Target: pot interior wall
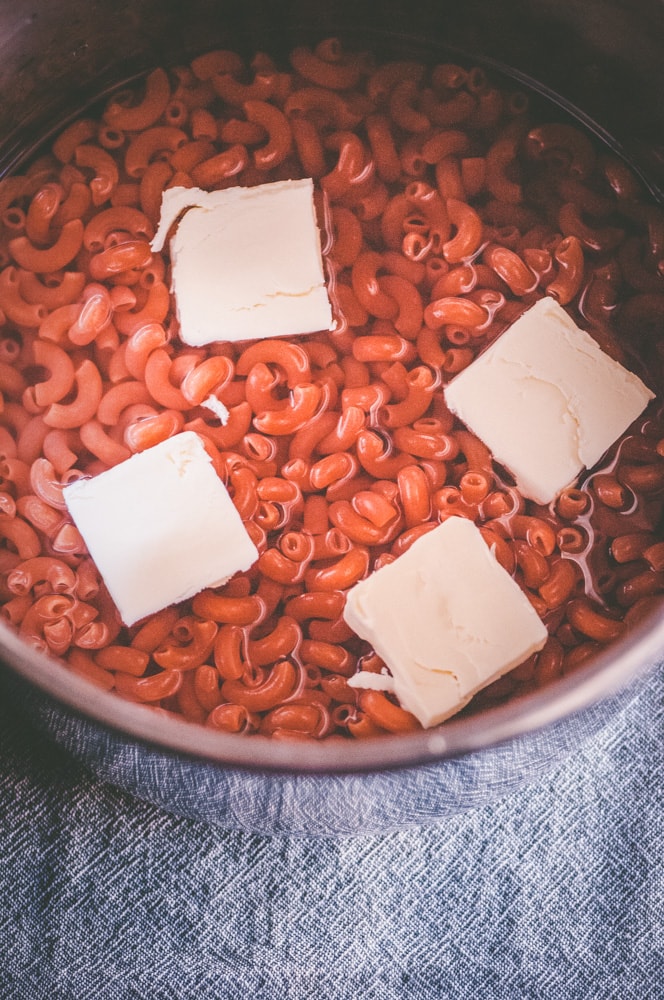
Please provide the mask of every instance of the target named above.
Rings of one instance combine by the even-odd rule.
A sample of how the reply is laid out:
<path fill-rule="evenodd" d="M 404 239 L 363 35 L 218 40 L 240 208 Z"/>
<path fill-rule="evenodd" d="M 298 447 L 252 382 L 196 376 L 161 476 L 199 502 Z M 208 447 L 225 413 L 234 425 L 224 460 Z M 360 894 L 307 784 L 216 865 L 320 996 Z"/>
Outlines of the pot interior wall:
<path fill-rule="evenodd" d="M 652 184 L 664 189 L 664 147 L 655 137 L 664 136 L 664 84 L 661 71 L 664 8 L 653 0 L 626 5 L 615 0 L 588 0 L 583 4 L 558 0 L 517 0 L 497 4 L 487 0 L 467 0 L 463 5 L 445 0 L 422 0 L 417 5 L 385 0 L 379 11 L 345 0 L 317 5 L 291 0 L 277 4 L 250 0 L 235 5 L 218 0 L 160 0 L 58 0 L 57 4 L 15 2 L 0 9 L 0 174 L 5 172 L 67 116 L 119 82 L 156 65 L 172 65 L 214 47 L 231 47 L 248 54 L 261 50 L 284 56 L 295 42 L 336 34 L 353 44 L 366 44 L 403 51 L 419 40 L 502 63 L 533 78 L 584 111 L 619 140 L 628 158 L 649 176 Z"/>

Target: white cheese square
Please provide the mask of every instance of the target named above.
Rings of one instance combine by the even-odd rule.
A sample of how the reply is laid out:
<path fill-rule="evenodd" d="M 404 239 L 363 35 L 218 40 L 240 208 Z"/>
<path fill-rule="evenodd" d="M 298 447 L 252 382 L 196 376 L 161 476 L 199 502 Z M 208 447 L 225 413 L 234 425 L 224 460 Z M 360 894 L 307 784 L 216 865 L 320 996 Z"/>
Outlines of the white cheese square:
<path fill-rule="evenodd" d="M 547 630 L 521 589 L 494 557 L 476 526 L 468 519 L 453 516 L 415 542 L 406 553 L 349 589 L 344 614 L 346 622 L 360 636 L 368 641 L 390 669 L 394 679 L 394 691 L 402 707 L 414 714 L 425 728 L 436 725 L 460 710 L 479 689 L 483 688 L 542 648 L 547 638 Z"/>
<path fill-rule="evenodd" d="M 581 329 L 552 297 L 544 297 L 527 311 L 444 389 L 447 405 L 491 451 L 495 459 L 513 473 L 519 490 L 538 504 L 549 504 L 561 490 L 573 483 L 584 467 L 591 468 L 645 408 L 654 395 L 641 380 L 601 350 L 595 341 Z"/>
<path fill-rule="evenodd" d="M 126 625 L 130 625 L 150 614 L 192 596 L 206 587 L 221 585 L 237 572 L 248 569 L 259 556 L 225 487 L 217 475 L 197 433 L 182 432 L 92 478 L 77 480 L 62 491 L 69 511 Z"/>
<path fill-rule="evenodd" d="M 207 192 L 198 188 L 171 188 L 163 193 L 159 228 L 152 242 L 153 250 L 160 251 L 173 224 L 178 223 L 170 242 L 172 282 L 182 341 L 196 347 L 216 341 L 238 341 L 309 333 L 332 328 L 332 312 L 325 283 L 319 231 L 317 226 L 311 178 Z"/>

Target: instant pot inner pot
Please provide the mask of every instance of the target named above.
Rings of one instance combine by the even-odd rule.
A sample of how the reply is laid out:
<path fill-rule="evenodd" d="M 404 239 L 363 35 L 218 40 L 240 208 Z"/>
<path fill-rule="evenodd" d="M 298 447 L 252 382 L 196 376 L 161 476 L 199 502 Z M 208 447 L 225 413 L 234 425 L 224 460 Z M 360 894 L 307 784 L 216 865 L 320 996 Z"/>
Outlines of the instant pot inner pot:
<path fill-rule="evenodd" d="M 378 53 L 397 54 L 455 51 L 472 59 L 492 60 L 523 74 L 570 102 L 618 139 L 629 159 L 648 174 L 653 184 L 664 184 L 664 83 L 661 67 L 661 47 L 664 36 L 664 10 L 653 0 L 626 5 L 615 0 L 591 0 L 583 4 L 553 0 L 517 0 L 499 4 L 478 0 L 459 4 L 442 0 L 424 0 L 416 5 L 387 0 L 376 10 L 350 2 L 313 3 L 261 3 L 250 0 L 240 5 L 211 0 L 187 3 L 140 0 L 113 3 L 106 0 L 23 3 L 19 1 L 0 10 L 0 133 L 2 140 L 0 168 L 3 172 L 88 102 L 131 77 L 157 65 L 172 66 L 215 47 L 231 47 L 247 55 L 262 50 L 283 58 L 294 45 L 332 35 L 340 35 L 352 49 L 368 44 Z"/>
<path fill-rule="evenodd" d="M 504 68 L 525 85 L 534 80 L 540 91 L 565 107 L 575 107 L 600 136 L 605 135 L 646 180 L 656 198 L 664 188 L 664 90 L 661 71 L 664 13 L 658 3 L 587 2 L 465 2 L 383 3 L 378 13 L 352 3 L 247 3 L 234 5 L 207 0 L 187 3 L 138 0 L 128 3 L 79 0 L 25 4 L 19 1 L 0 10 L 0 173 L 5 174 L 27 159 L 49 135 L 107 91 L 156 66 L 173 66 L 214 48 L 231 48 L 248 55 L 261 50 L 284 58 L 294 45 L 337 35 L 351 48 L 368 48 L 380 55 L 456 58 Z M 132 736 L 178 752 L 248 767 L 341 771 L 378 768 L 427 761 L 476 750 L 572 715 L 620 687 L 643 666 L 655 662 L 663 645 L 662 627 L 652 615 L 615 647 L 545 691 L 475 717 L 451 721 L 441 730 L 373 741 L 308 747 L 305 761 L 300 748 L 256 738 L 237 739 L 162 717 L 97 691 L 63 669 L 55 670 L 11 633 L 1 643 L 4 661 L 29 682 L 75 711 Z"/>

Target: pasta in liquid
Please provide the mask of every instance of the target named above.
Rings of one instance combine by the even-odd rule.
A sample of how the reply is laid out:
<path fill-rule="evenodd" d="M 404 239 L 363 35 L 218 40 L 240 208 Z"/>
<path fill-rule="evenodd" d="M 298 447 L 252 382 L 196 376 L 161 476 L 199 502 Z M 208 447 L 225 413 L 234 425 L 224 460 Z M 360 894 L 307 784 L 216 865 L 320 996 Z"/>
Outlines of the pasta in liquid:
<path fill-rule="evenodd" d="M 656 400 L 600 464 L 545 509 L 523 499 L 480 441 L 453 419 L 441 388 L 540 296 L 553 295 L 605 350 L 657 388 L 661 385 L 661 346 L 655 338 L 664 318 L 664 215 L 620 159 L 595 145 L 580 128 L 530 109 L 529 95 L 490 80 L 481 68 L 403 60 L 379 63 L 330 39 L 294 50 L 286 67 L 259 53 L 249 65 L 234 52 L 213 51 L 169 72 L 157 68 L 136 89 L 111 96 L 101 116 L 74 121 L 24 173 L 0 181 L 0 393 L 0 596 L 3 614 L 25 639 L 108 691 L 228 732 L 258 732 L 285 739 L 357 738 L 420 728 L 415 719 L 381 691 L 356 691 L 346 681 L 358 669 L 380 671 L 383 663 L 343 622 L 344 591 L 452 514 L 471 518 L 547 624 L 550 638 L 542 651 L 475 697 L 469 712 L 548 684 L 624 633 L 664 590 L 664 542 L 661 531 L 664 452 L 662 405 Z M 169 256 L 150 251 L 164 188 L 172 186 L 228 187 L 301 177 L 314 178 L 328 284 L 337 324 L 331 333 L 192 349 L 181 343 L 169 290 Z M 199 432 L 261 555 L 250 572 L 124 629 L 65 507 L 62 486 L 82 475 L 94 475 L 184 429 Z M 212 393 L 229 409 L 225 427 L 202 402 Z"/>

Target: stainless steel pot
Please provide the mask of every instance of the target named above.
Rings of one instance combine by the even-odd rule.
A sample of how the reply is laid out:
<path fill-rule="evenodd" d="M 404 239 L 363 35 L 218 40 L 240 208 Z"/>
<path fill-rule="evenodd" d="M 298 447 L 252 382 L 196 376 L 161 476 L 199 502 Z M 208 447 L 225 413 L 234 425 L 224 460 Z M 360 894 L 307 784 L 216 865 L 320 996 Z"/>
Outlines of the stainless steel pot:
<path fill-rule="evenodd" d="M 664 41 L 664 8 L 654 0 L 625 5 L 617 1 L 532 0 L 400 3 L 387 0 L 375 11 L 353 3 L 282 3 L 157 0 L 62 0 L 27 4 L 17 0 L 0 8 L 0 174 L 11 170 L 72 115 L 104 92 L 156 65 L 174 65 L 216 46 L 284 54 L 296 43 L 332 35 L 384 52 L 441 52 L 501 66 L 591 121 L 646 179 L 656 198 L 664 192 L 664 76 L 660 67 Z M 377 829 L 441 815 L 511 788 L 578 743 L 622 704 L 635 683 L 664 653 L 664 620 L 655 612 L 625 638 L 571 676 L 514 704 L 446 723 L 442 729 L 363 743 L 335 743 L 307 746 L 228 736 L 157 715 L 98 691 L 30 649 L 4 627 L 0 632 L 3 687 L 41 726 L 107 778 L 166 807 L 215 822 L 252 829 L 329 832 Z M 501 778 L 481 782 L 493 760 Z M 306 806 L 316 798 L 315 816 Z"/>

